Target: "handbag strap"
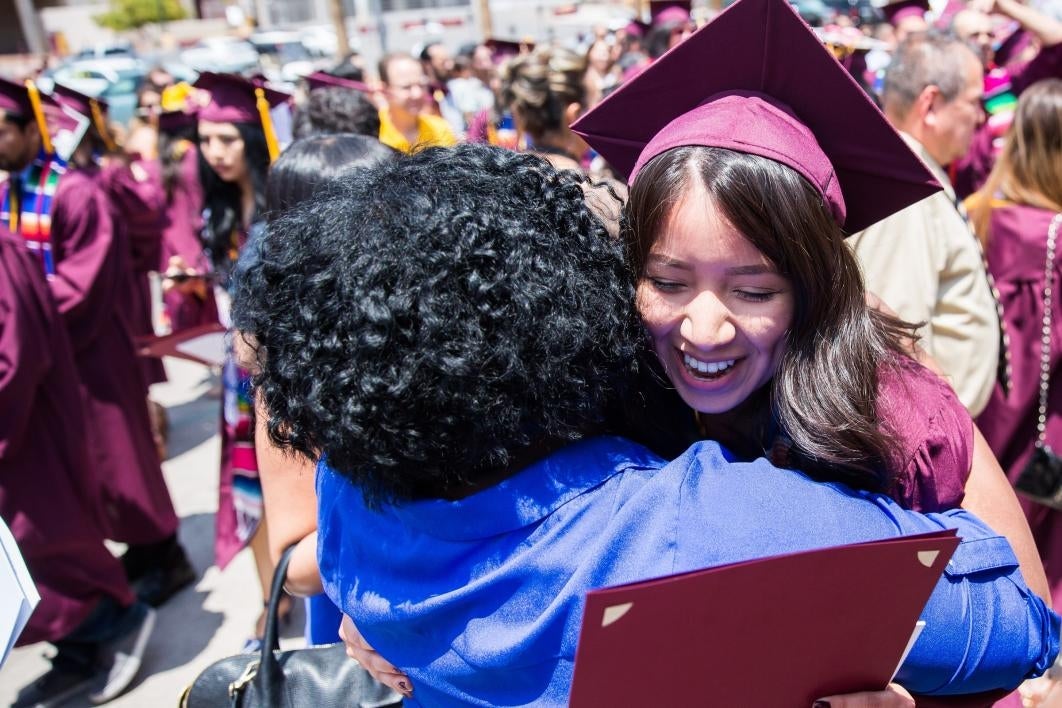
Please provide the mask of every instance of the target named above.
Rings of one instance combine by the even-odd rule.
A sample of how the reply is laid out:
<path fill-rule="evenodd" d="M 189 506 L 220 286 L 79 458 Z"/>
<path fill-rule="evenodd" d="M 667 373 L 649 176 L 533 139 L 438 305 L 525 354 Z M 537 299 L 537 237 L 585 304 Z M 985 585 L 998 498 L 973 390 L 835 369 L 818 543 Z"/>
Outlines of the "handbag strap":
<path fill-rule="evenodd" d="M 284 586 L 286 579 L 288 566 L 296 544 L 293 544 L 284 550 L 278 561 L 271 584 L 265 630 L 261 648 L 261 661 L 263 665 L 276 661 L 273 652 L 279 650 L 279 608 L 281 596 L 285 594 Z"/>
<path fill-rule="evenodd" d="M 1062 212 L 1053 217 L 1048 230 L 1046 256 L 1044 275 L 1043 306 L 1043 319 L 1041 337 L 1040 381 L 1037 426 L 1037 445 L 1041 446 L 1045 445 L 1048 396 L 1051 370 L 1050 360 L 1051 356 L 1051 327 L 1054 280 L 1054 264 L 1058 231 L 1062 220 Z"/>

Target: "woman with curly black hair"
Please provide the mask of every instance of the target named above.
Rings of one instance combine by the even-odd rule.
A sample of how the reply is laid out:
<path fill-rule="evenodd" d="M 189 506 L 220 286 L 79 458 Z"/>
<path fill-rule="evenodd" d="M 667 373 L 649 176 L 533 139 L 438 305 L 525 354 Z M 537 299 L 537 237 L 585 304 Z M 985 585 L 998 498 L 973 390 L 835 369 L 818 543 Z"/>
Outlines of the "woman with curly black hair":
<path fill-rule="evenodd" d="M 356 622 L 367 640 L 404 671 L 399 687 L 414 681 L 418 705 L 564 705 L 567 701 L 584 594 L 588 589 L 771 554 L 954 527 L 967 542 L 994 534 L 963 510 L 930 517 L 903 510 L 885 497 L 819 483 L 766 462 L 730 463 L 716 443 L 699 443 L 670 465 L 633 442 L 609 434 L 608 405 L 624 393 L 642 335 L 622 246 L 589 211 L 578 175 L 554 169 L 540 158 L 479 145 L 429 149 L 340 180 L 335 189 L 272 221 L 261 245 L 259 266 L 249 271 L 234 300 L 239 323 L 257 342 L 257 386 L 272 441 L 317 460 L 318 557 L 325 590 Z M 1048 663 L 1057 649 L 1048 609 L 1027 590 L 1014 563 L 985 563 L 986 543 L 966 543 L 957 552 L 956 572 L 941 579 L 925 613 L 930 639 L 915 645 L 900 674 L 916 687 L 947 690 L 1007 684 Z M 967 608 L 992 602 L 991 621 Z M 768 511 L 755 505 L 785 499 Z M 962 569 L 978 568 L 976 584 Z"/>

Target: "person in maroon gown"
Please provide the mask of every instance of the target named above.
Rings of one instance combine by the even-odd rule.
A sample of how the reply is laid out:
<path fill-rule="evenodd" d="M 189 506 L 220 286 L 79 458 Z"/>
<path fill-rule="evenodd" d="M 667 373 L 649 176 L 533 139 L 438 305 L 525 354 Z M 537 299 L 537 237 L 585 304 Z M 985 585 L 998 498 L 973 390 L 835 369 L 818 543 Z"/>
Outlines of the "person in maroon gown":
<path fill-rule="evenodd" d="M 164 195 L 156 180 L 151 180 L 150 165 L 135 155 L 128 155 L 115 143 L 106 123 L 108 107 L 105 101 L 93 98 L 61 84 L 56 84 L 51 95 L 58 103 L 91 120 L 74 162 L 98 163 L 102 186 L 112 210 L 112 223 L 125 231 L 130 254 L 130 296 L 123 311 L 127 315 L 134 338 L 154 335 L 149 272 L 156 270 L 159 259 L 163 210 L 165 205 Z M 160 359 L 144 357 L 140 361 L 147 385 L 166 381 L 165 371 Z"/>
<path fill-rule="evenodd" d="M 115 228 L 97 166 L 70 166 L 49 150 L 47 127 L 44 110 L 37 114 L 26 86 L 0 80 L 1 105 L 12 116 L 40 115 L 26 124 L 34 129 L 12 130 L 0 144 L 0 167 L 11 175 L 3 187 L 2 213 L 39 259 L 73 347 L 88 428 L 91 475 L 95 483 L 94 506 L 107 538 L 130 545 L 122 561 L 141 598 L 157 606 L 194 580 L 195 574 L 177 538 L 178 520 L 162 472 L 152 436 L 146 403 L 147 387 L 140 370 L 129 325 L 121 310 L 121 297 L 128 296 L 129 250 L 124 229 Z M 64 115 L 50 98 L 39 97 L 48 107 L 48 121 L 62 122 Z"/>
<path fill-rule="evenodd" d="M 165 311 L 171 330 L 177 332 L 194 327 L 218 322 L 217 306 L 208 276 L 210 269 L 199 235 L 203 225 L 202 214 L 204 199 L 199 177 L 199 153 L 194 141 L 197 121 L 195 112 L 181 109 L 161 113 L 158 119 L 158 177 L 165 201 L 159 270 L 164 276 L 163 284 Z"/>
<path fill-rule="evenodd" d="M 1011 384 L 1008 392 L 998 384 L 977 423 L 1011 480 L 1016 479 L 1031 455 L 1037 435 L 1047 235 L 1052 221 L 1062 212 L 1062 80 L 1052 79 L 1035 84 L 1022 94 L 1004 149 L 984 188 L 968 200 L 976 230 L 985 243 L 989 269 L 995 278 L 1003 306 L 1004 323 L 1011 342 Z M 1062 449 L 1062 328 L 1059 321 L 1062 314 L 1062 248 L 1054 255 L 1055 284 L 1052 309 L 1049 390 L 1045 442 L 1056 451 Z M 1062 606 L 1062 513 L 1030 501 L 1022 500 L 1045 567 L 1055 606 Z"/>
<path fill-rule="evenodd" d="M 154 625 L 154 611 L 136 600 L 118 560 L 105 548 L 103 533 L 89 504 L 93 496 L 86 443 L 83 409 L 78 391 L 77 374 L 66 330 L 39 267 L 22 242 L 0 224 L 0 517 L 9 525 L 42 598 L 17 643 L 22 646 L 47 640 L 57 648 L 50 670 L 22 689 L 14 705 L 29 705 L 82 691 L 110 672 L 106 655 L 116 642 L 143 646 Z M 125 669 L 121 681 L 105 681 L 93 698 L 112 697 L 123 691 L 136 674 Z M 5 121 L 0 134 L 9 130 Z"/>
<path fill-rule="evenodd" d="M 237 75 L 203 72 L 194 85 L 209 95 L 209 101 L 198 111 L 199 171 L 204 200 L 203 245 L 211 266 L 223 325 L 230 326 L 227 303 L 239 254 L 264 224 L 266 174 L 278 151 L 272 124 L 257 95 L 271 106 L 278 106 L 290 98 Z M 269 555 L 255 442 L 250 372 L 238 364 L 230 343 L 222 373 L 221 454 L 218 513 L 216 519 L 215 562 L 222 570 L 245 545 L 252 549 L 265 604 L 268 604 L 274 566 Z M 264 634 L 265 612 L 259 618 L 254 636 L 249 638 L 244 649 L 255 650 Z M 290 613 L 290 598 L 281 599 L 282 617 Z"/>

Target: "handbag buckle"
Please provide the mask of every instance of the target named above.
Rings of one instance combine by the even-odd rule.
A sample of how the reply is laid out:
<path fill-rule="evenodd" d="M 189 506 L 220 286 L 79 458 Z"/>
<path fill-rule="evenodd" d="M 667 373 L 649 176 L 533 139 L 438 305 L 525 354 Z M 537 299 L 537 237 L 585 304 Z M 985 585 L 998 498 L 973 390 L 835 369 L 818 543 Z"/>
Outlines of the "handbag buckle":
<path fill-rule="evenodd" d="M 242 674 L 228 686 L 228 692 L 230 699 L 235 699 L 240 692 L 244 689 L 246 685 L 252 681 L 256 675 L 260 664 L 259 660 L 254 660 L 249 662 Z"/>

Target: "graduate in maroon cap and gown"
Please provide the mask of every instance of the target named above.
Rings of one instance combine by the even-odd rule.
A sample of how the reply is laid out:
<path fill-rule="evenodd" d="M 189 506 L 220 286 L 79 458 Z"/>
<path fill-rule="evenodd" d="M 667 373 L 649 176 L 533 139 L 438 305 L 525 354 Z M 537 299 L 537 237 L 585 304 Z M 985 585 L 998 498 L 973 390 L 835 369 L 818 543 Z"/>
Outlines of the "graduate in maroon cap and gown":
<path fill-rule="evenodd" d="M 209 101 L 197 112 L 200 166 L 204 200 L 204 225 L 201 237 L 213 271 L 221 323 L 229 327 L 227 300 L 236 261 L 264 217 L 266 175 L 271 162 L 278 156 L 279 149 L 268 110 L 287 101 L 290 97 L 238 76 L 203 72 L 194 85 L 209 94 Z M 262 498 L 254 440 L 253 407 L 250 392 L 250 372 L 237 365 L 230 346 L 223 369 L 222 438 L 218 512 L 216 519 L 215 562 L 223 569 L 246 544 L 252 546 L 264 599 L 268 601 L 269 585 L 273 572 L 262 515 Z M 264 627 L 263 615 L 247 649 L 261 638 Z"/>
<path fill-rule="evenodd" d="M 157 268 L 160 250 L 164 195 L 149 173 L 152 168 L 149 163 L 134 156 L 125 155 L 115 142 L 106 123 L 108 108 L 107 103 L 57 83 L 51 96 L 62 106 L 90 119 L 86 135 L 72 160 L 82 164 L 96 163 L 99 167 L 100 182 L 112 212 L 112 221 L 116 228 L 124 229 L 130 250 L 129 297 L 123 312 L 127 317 L 134 337 L 152 336 L 154 331 L 149 273 Z M 140 357 L 140 361 L 147 385 L 166 381 L 166 374 L 159 358 Z"/>
<path fill-rule="evenodd" d="M 0 80 L 0 99 L 13 115 L 33 115 L 36 130 L 25 130 L 5 143 L 0 166 L 14 175 L 4 184 L 0 215 L 38 258 L 67 330 L 74 352 L 87 415 L 92 476 L 96 484 L 95 506 L 106 537 L 130 545 L 123 561 L 142 598 L 157 605 L 194 579 L 194 572 L 177 540 L 178 520 L 162 473 L 150 426 L 147 405 L 147 387 L 141 373 L 127 317 L 122 314 L 122 297 L 129 297 L 129 250 L 124 229 L 115 229 L 97 166 L 68 166 L 52 151 L 49 122 L 60 128 L 71 119 L 49 96 L 35 96 L 43 108 L 36 111 L 26 87 Z"/>
<path fill-rule="evenodd" d="M 42 598 L 17 642 L 20 646 L 47 640 L 57 647 L 52 670 L 23 689 L 15 705 L 85 688 L 97 674 L 98 647 L 128 627 L 150 634 L 154 612 L 136 601 L 119 560 L 104 546 L 104 534 L 93 506 L 95 498 L 78 377 L 65 326 L 37 261 L 26 248 L 25 243 L 0 224 L 0 515 L 10 528 Z M 113 629 L 101 631 L 100 626 L 110 624 Z"/>
<path fill-rule="evenodd" d="M 183 99 L 178 109 L 162 112 L 158 118 L 158 184 L 165 197 L 162 238 L 158 270 L 164 276 L 163 285 L 165 313 L 172 332 L 219 322 L 217 306 L 209 277 L 211 268 L 200 239 L 204 199 L 199 173 L 199 155 L 195 141 L 197 114 Z"/>

